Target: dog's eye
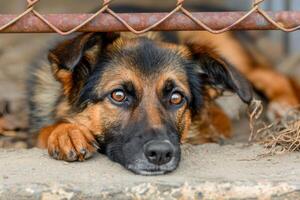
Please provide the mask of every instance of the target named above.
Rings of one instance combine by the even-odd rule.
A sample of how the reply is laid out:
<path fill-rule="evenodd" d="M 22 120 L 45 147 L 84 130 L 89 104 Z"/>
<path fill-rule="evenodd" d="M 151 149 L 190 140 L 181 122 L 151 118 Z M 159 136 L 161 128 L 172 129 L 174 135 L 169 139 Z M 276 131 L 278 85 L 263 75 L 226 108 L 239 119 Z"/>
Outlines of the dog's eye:
<path fill-rule="evenodd" d="M 183 96 L 178 92 L 174 92 L 171 96 L 170 101 L 171 104 L 176 105 L 181 104 L 183 100 Z"/>
<path fill-rule="evenodd" d="M 116 90 L 111 93 L 111 97 L 114 101 L 119 102 L 123 102 L 126 98 L 125 92 L 121 90 Z"/>

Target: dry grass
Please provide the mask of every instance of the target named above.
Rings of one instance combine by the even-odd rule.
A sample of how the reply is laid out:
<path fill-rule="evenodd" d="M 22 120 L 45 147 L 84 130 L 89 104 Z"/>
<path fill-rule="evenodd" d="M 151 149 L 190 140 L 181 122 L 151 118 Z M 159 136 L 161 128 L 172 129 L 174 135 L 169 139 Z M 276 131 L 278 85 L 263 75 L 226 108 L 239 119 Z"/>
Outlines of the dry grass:
<path fill-rule="evenodd" d="M 288 113 L 287 111 L 286 115 L 272 123 L 268 124 L 261 120 L 261 116 L 263 112 L 263 107 L 260 101 L 254 100 L 251 105 L 249 109 L 250 125 L 251 133 L 249 138 L 249 142 L 257 142 L 264 145 L 268 150 L 267 154 L 272 154 L 284 152 L 289 152 L 300 151 L 300 107 L 293 108 Z"/>

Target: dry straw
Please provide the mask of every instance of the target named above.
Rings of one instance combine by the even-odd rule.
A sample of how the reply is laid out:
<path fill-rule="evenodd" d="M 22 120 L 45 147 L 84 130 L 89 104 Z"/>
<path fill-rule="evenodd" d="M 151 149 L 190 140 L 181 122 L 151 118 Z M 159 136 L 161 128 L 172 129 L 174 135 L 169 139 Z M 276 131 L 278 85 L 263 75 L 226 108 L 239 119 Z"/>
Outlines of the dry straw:
<path fill-rule="evenodd" d="M 273 154 L 277 153 L 286 152 L 300 151 L 300 107 L 296 107 L 290 110 L 282 117 L 269 124 L 265 123 L 261 118 L 263 111 L 263 107 L 261 101 L 253 100 L 249 108 L 250 128 L 251 134 L 250 132 L 249 142 L 257 142 L 264 145 L 269 150 L 267 154 Z"/>

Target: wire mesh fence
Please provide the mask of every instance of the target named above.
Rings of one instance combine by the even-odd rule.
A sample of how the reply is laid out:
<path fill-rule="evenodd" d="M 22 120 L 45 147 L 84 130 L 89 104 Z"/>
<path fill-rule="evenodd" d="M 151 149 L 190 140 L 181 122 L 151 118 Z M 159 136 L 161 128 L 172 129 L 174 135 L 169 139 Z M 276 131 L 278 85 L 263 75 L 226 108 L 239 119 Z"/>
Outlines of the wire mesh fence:
<path fill-rule="evenodd" d="M 141 34 L 151 30 L 205 30 L 215 34 L 222 33 L 229 30 L 277 29 L 287 32 L 291 32 L 300 29 L 300 12 L 294 11 L 268 12 L 261 8 L 261 4 L 266 0 L 253 0 L 252 7 L 246 12 L 213 12 L 207 13 L 191 12 L 184 7 L 184 0 L 177 0 L 175 8 L 168 13 L 117 13 L 109 7 L 112 0 L 104 0 L 98 11 L 92 14 L 51 14 L 45 15 L 40 13 L 35 7 L 41 0 L 27 0 L 27 9 L 19 15 L 0 15 L 0 32 L 55 32 L 61 35 L 68 35 L 74 32 L 80 31 L 85 32 L 102 31 L 130 31 L 136 34 Z"/>

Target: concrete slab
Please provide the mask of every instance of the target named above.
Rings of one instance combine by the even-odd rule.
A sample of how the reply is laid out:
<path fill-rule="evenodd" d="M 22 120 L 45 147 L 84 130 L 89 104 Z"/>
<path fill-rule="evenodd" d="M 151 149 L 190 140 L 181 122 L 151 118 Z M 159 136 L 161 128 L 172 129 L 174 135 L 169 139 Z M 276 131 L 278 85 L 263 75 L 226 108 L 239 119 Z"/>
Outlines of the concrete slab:
<path fill-rule="evenodd" d="M 85 162 L 69 163 L 51 159 L 44 150 L 37 149 L 23 150 L 0 150 L 0 199 L 108 199 L 226 199 L 247 199 L 251 198 L 268 199 L 272 197 L 276 199 L 291 199 L 300 198 L 300 153 L 292 153 L 267 157 L 258 157 L 266 151 L 258 145 L 248 146 L 240 144 L 220 146 L 215 144 L 208 144 L 197 146 L 184 145 L 183 150 L 183 156 L 180 166 L 175 172 L 166 175 L 147 177 L 132 174 L 116 163 L 111 162 L 105 156 L 100 154 Z"/>

